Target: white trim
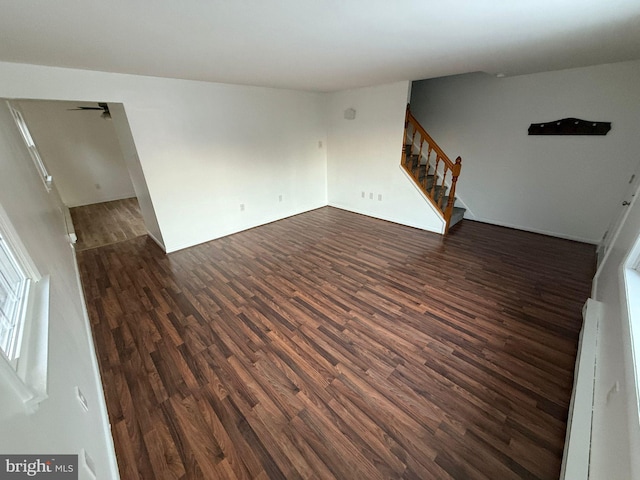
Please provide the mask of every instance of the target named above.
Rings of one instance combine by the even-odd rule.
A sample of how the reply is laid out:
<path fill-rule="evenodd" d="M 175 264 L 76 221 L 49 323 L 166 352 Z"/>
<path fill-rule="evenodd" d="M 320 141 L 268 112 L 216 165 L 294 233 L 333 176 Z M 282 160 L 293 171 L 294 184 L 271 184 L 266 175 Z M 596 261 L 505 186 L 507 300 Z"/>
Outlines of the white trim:
<path fill-rule="evenodd" d="M 441 221 L 441 227 L 439 231 L 435 231 L 435 233 L 444 234 L 446 223 L 443 216 L 438 209 L 436 209 L 430 199 L 415 182 L 415 178 L 409 174 L 403 166 L 399 164 L 399 168 L 409 180 L 411 185 L 413 186 L 423 199 L 426 204 L 432 211 Z M 410 225 L 410 226 L 421 229 L 426 230 L 422 227 L 415 225 Z M 391 220 L 392 222 L 397 223 L 397 221 Z"/>
<path fill-rule="evenodd" d="M 107 478 L 113 480 L 120 480 L 119 472 L 113 439 L 111 433 L 111 426 L 107 409 L 103 384 L 92 334 L 91 326 L 80 276 L 75 248 L 70 245 L 72 251 L 74 271 L 76 279 L 76 283 L 79 293 L 81 304 L 82 316 L 84 323 L 84 328 L 89 349 L 89 354 L 91 361 L 91 368 L 96 379 L 99 415 L 102 420 L 102 431 L 106 432 L 105 445 L 106 443 L 108 451 L 106 453 L 109 463 L 109 470 L 108 474 L 100 475 L 101 478 Z"/>
<path fill-rule="evenodd" d="M 640 273 L 637 269 L 640 264 L 640 234 L 629 252 L 623 263 L 623 291 L 624 293 L 623 306 L 626 310 L 629 325 L 632 365 L 634 386 L 634 390 L 636 397 L 636 413 L 640 418 Z"/>
<path fill-rule="evenodd" d="M 473 217 L 471 220 L 494 225 L 540 234 L 568 240 L 597 245 L 598 241 L 596 240 L 570 235 L 539 229 L 512 224 L 482 217 Z"/>
<path fill-rule="evenodd" d="M 158 239 L 150 232 L 147 229 L 147 234 L 166 254 L 166 249 L 162 242 Z"/>
<path fill-rule="evenodd" d="M 12 247 L 12 252 L 21 266 L 25 271 L 26 276 L 35 282 L 40 281 L 41 275 L 35 264 L 27 253 L 27 250 L 13 226 L 4 208 L 0 204 L 0 230 L 4 233 L 7 243 Z"/>
<path fill-rule="evenodd" d="M 626 306 L 628 313 L 629 328 L 631 339 L 631 351 L 634 386 L 636 397 L 639 401 L 636 404 L 637 414 L 640 418 L 640 296 L 637 292 L 640 292 L 640 273 L 633 269 L 627 268 L 624 273 L 624 288 L 626 300 Z"/>
<path fill-rule="evenodd" d="M 0 349 L 0 377 L 3 377 L 6 382 L 14 391 L 23 404 L 27 405 L 36 395 L 25 383 L 19 376 L 9 360 Z"/>
<path fill-rule="evenodd" d="M 47 398 L 48 358 L 49 316 L 50 277 L 46 276 L 33 285 L 33 295 L 30 300 L 27 315 L 28 320 L 25 324 L 24 339 L 21 352 L 17 362 L 16 371 L 18 375 L 34 392 L 34 397 L 27 402 L 27 408 L 31 410 L 35 409 L 38 403 Z"/>
<path fill-rule="evenodd" d="M 442 230 L 435 230 L 429 229 L 423 226 L 416 223 L 410 222 L 401 221 L 395 218 L 390 218 L 380 215 L 372 213 L 368 211 L 362 211 L 354 208 L 350 206 L 345 206 L 338 203 L 331 203 L 327 206 L 354 213 L 376 219 L 412 228 L 415 228 L 422 231 L 434 233 L 442 235 L 443 233 L 444 227 L 442 227 Z"/>
<path fill-rule="evenodd" d="M 590 457 L 595 375 L 598 329 L 603 304 L 592 299 L 588 299 L 583 310 L 584 321 L 580 336 L 574 376 L 574 384 L 569 411 L 560 479 L 565 480 L 588 480 Z"/>
<path fill-rule="evenodd" d="M 79 201 L 80 202 L 74 202 L 67 205 L 68 208 L 73 208 L 109 202 L 128 199 L 133 198 L 138 198 L 130 193 L 124 194 L 105 197 L 101 199 L 95 200 L 95 199 Z"/>
<path fill-rule="evenodd" d="M 34 140 L 30 132 L 27 124 L 20 110 L 7 100 L 6 103 L 11 113 L 23 139 L 38 173 L 38 175 L 44 183 L 47 192 L 51 192 L 53 180 L 40 155 Z"/>
<path fill-rule="evenodd" d="M 32 298 L 33 292 L 32 286 L 33 282 L 30 278 L 26 278 L 21 293 L 19 297 L 21 301 L 18 306 L 19 310 L 17 317 L 16 326 L 11 342 L 9 351 L 5 351 L 6 355 L 11 361 L 12 366 L 16 369 L 18 358 L 22 350 L 22 343 L 25 336 L 25 323 L 29 313 L 29 305 Z"/>
<path fill-rule="evenodd" d="M 6 241 L 24 273 L 29 280 L 29 289 L 23 305 L 24 324 L 18 342 L 16 359 L 11 360 L 2 352 L 0 359 L 0 372 L 6 379 L 26 407 L 29 412 L 34 411 L 42 400 L 47 399 L 48 347 L 49 307 L 49 277 L 42 277 L 13 226 L 4 208 L 0 204 L 0 226 Z"/>
<path fill-rule="evenodd" d="M 77 237 L 70 212 L 69 208 L 65 205 L 61 205 L 60 209 L 63 216 L 65 228 L 66 229 L 69 243 L 73 244 L 77 243 Z"/>
<path fill-rule="evenodd" d="M 640 181 L 638 187 L 633 193 L 631 201 L 629 205 L 625 207 L 626 209 L 620 219 L 619 223 L 617 224 L 615 232 L 608 232 L 612 236 L 609 243 L 609 247 L 598 265 L 592 284 L 592 295 L 597 292 L 599 277 L 603 268 L 607 263 L 610 253 L 611 255 L 613 244 L 614 246 L 622 230 L 622 228 L 625 224 L 630 213 L 636 203 L 640 197 Z M 638 264 L 640 264 L 640 252 L 638 255 Z"/>
<path fill-rule="evenodd" d="M 279 216 L 255 224 L 251 224 L 238 228 L 234 228 L 214 237 L 196 242 L 198 243 L 181 244 L 168 250 L 164 247 L 160 247 L 168 254 L 199 245 L 240 232 L 288 218 L 299 215 L 306 212 L 333 205 L 321 204 L 323 205 L 312 206 L 308 207 L 304 206 L 298 211 L 292 212 L 283 216 Z M 149 233 L 149 236 L 160 245 L 162 244 Z M 379 218 L 366 213 L 361 214 L 375 218 Z M 337 206 L 336 207 L 344 210 L 348 210 L 350 209 Z M 362 213 L 353 210 L 356 213 Z M 395 220 L 389 220 L 393 222 Z M 399 223 L 396 220 L 395 223 Z"/>
<path fill-rule="evenodd" d="M 24 405 L 28 412 L 34 412 L 41 402 L 47 398 L 48 358 L 49 299 L 49 276 L 41 278 L 38 282 L 33 284 L 33 291 L 28 302 L 27 319 L 20 354 L 14 367 L 4 353 L 0 351 L 0 373 L 7 381 Z"/>

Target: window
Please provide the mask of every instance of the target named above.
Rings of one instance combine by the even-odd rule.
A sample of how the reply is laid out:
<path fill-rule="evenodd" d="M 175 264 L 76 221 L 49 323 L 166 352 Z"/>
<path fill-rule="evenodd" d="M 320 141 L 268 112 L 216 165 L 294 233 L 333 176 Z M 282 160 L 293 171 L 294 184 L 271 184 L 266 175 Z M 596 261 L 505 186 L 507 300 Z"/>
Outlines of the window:
<path fill-rule="evenodd" d="M 24 324 L 30 281 L 18 262 L 5 239 L 0 231 L 0 348 L 10 362 L 14 362 L 19 354 L 19 346 Z"/>
<path fill-rule="evenodd" d="M 639 234 L 634 245 L 629 254 L 624 264 L 623 272 L 626 303 L 631 339 L 631 350 L 636 383 L 636 393 L 638 400 L 638 414 L 640 417 L 640 234 Z"/>
<path fill-rule="evenodd" d="M 41 401 L 47 398 L 49 287 L 49 278 L 41 276 L 4 210 L 0 204 L 0 376 L 6 380 L 28 411 L 33 411 Z"/>
<path fill-rule="evenodd" d="M 21 133 L 40 176 L 48 191 L 51 188 L 52 178 L 45 166 L 42 160 L 25 121 L 20 111 L 15 108 L 11 103 L 7 102 L 12 113 L 15 121 Z"/>

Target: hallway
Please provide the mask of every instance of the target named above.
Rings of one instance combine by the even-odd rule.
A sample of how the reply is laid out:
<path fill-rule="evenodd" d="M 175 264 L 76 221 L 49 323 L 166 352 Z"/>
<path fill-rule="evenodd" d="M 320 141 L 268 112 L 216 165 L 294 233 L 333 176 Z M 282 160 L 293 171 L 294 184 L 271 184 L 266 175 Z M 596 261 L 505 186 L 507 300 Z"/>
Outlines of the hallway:
<path fill-rule="evenodd" d="M 139 236 L 146 235 L 147 231 L 141 213 L 137 198 L 133 197 L 125 199 L 71 208 L 70 211 L 77 239 L 75 247 L 78 252 L 135 238 Z"/>

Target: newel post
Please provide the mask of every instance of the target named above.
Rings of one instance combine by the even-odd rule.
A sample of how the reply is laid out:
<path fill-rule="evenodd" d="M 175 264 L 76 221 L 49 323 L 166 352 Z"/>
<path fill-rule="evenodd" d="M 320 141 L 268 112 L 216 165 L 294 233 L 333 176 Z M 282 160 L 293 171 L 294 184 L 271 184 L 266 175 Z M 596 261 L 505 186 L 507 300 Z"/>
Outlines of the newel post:
<path fill-rule="evenodd" d="M 456 186 L 461 170 L 461 163 L 462 161 L 460 156 L 458 156 L 454 165 L 452 169 L 452 177 L 448 203 L 446 209 L 445 214 L 445 218 L 446 224 L 445 235 L 448 231 L 450 222 L 455 201 Z"/>

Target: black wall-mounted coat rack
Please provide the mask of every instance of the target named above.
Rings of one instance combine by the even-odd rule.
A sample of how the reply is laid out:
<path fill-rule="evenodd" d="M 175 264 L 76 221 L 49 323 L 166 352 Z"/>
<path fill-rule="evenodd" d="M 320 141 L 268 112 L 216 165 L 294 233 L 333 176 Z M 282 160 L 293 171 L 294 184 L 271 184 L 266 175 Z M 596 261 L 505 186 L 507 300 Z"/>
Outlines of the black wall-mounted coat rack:
<path fill-rule="evenodd" d="M 531 124 L 528 129 L 528 135 L 606 135 L 611 129 L 611 122 L 596 122 L 583 120 L 575 118 L 567 118 L 550 122 Z"/>

